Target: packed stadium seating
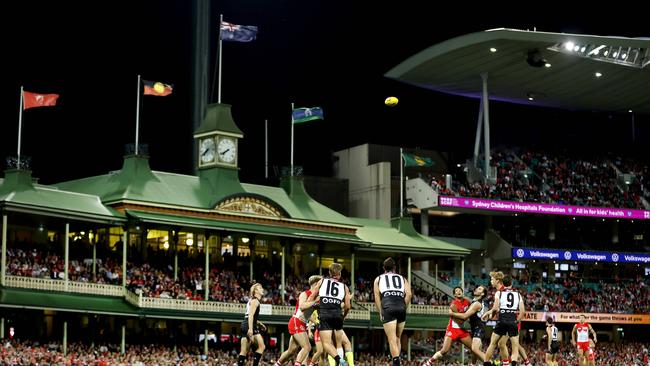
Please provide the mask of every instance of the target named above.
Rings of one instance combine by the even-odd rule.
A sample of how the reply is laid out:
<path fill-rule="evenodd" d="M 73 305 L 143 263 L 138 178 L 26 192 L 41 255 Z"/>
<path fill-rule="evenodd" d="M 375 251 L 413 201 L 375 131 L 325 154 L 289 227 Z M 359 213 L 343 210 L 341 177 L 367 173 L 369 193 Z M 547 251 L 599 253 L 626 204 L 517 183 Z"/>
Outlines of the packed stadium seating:
<path fill-rule="evenodd" d="M 555 153 L 544 151 L 509 149 L 494 150 L 491 156 L 491 166 L 496 167 L 497 173 L 497 184 L 454 182 L 454 187 L 446 187 L 444 182 L 431 178 L 431 186 L 441 194 L 468 197 L 487 198 L 514 201 L 550 203 L 573 205 L 643 209 L 642 197 L 647 196 L 644 174 L 648 172 L 648 165 L 619 157 L 574 156 L 565 152 Z"/>

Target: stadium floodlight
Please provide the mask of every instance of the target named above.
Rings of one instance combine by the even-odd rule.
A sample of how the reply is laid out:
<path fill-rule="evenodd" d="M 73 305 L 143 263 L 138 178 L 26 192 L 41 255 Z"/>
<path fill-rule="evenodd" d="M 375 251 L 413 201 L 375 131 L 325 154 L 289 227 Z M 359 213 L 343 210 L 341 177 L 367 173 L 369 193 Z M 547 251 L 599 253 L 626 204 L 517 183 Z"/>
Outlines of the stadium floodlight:
<path fill-rule="evenodd" d="M 578 45 L 571 41 L 554 44 L 554 45 L 547 48 L 548 50 L 569 55 L 576 57 L 582 57 L 604 62 L 607 62 L 637 68 L 643 68 L 650 63 L 650 53 L 648 48 L 626 46 L 620 45 L 590 44 Z"/>

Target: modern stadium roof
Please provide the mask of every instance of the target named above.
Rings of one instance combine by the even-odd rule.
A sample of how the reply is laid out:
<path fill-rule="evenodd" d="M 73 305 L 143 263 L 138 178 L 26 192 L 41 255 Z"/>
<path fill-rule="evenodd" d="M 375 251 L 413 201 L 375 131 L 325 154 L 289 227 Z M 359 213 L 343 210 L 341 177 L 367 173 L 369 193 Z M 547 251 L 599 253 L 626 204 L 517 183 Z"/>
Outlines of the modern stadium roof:
<path fill-rule="evenodd" d="M 489 97 L 493 100 L 574 110 L 612 111 L 650 113 L 650 71 L 648 65 L 650 61 L 650 38 L 633 38 L 525 31 L 500 28 L 456 37 L 434 45 L 409 58 L 386 73 L 387 77 L 425 88 L 445 93 L 480 98 L 482 91 L 482 81 L 481 74 L 487 72 Z"/>

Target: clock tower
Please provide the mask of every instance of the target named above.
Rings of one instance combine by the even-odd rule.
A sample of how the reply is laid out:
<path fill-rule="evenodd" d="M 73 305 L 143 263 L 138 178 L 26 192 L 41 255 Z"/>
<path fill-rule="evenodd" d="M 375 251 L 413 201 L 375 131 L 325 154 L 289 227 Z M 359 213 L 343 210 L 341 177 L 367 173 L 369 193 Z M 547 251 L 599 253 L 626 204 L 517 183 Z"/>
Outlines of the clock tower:
<path fill-rule="evenodd" d="M 208 184 L 213 190 L 214 195 L 221 197 L 243 192 L 238 175 L 238 140 L 244 136 L 242 132 L 235 123 L 232 117 L 230 105 L 218 103 L 208 105 L 203 121 L 194 133 L 194 137 L 197 141 L 198 151 L 197 167 L 202 184 Z"/>

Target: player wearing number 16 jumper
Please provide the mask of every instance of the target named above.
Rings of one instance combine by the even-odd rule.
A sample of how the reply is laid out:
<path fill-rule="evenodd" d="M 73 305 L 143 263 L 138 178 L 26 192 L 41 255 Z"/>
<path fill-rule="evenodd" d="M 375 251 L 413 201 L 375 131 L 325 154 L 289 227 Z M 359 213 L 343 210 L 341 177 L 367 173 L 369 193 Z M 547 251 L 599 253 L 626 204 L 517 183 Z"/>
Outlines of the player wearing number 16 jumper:
<path fill-rule="evenodd" d="M 310 296 L 310 301 L 317 296 L 319 297 L 319 312 L 320 328 L 319 332 L 325 353 L 333 357 L 337 366 L 342 365 L 341 360 L 333 343 L 332 335 L 334 335 L 337 344 L 341 344 L 344 333 L 342 327 L 344 319 L 350 310 L 350 295 L 348 287 L 340 281 L 342 266 L 338 263 L 332 263 L 329 267 L 329 278 L 322 279 L 316 286 Z M 340 311 L 343 304 L 343 313 Z"/>
<path fill-rule="evenodd" d="M 411 301 L 412 294 L 410 285 L 404 277 L 395 273 L 395 261 L 389 257 L 383 262 L 383 266 L 385 273 L 377 277 L 374 282 L 374 298 L 377 309 L 379 312 L 388 341 L 392 358 L 392 366 L 400 366 L 401 343 L 400 339 L 405 325 L 407 304 Z"/>

